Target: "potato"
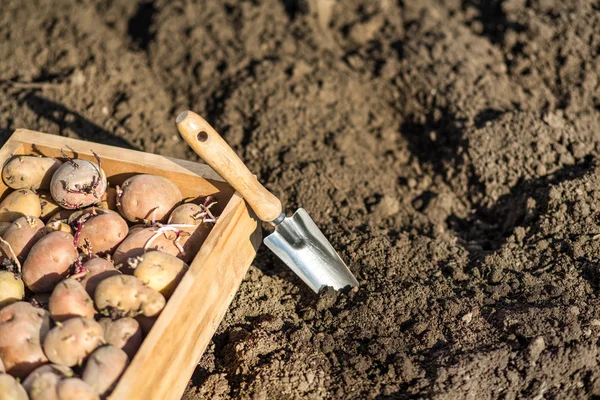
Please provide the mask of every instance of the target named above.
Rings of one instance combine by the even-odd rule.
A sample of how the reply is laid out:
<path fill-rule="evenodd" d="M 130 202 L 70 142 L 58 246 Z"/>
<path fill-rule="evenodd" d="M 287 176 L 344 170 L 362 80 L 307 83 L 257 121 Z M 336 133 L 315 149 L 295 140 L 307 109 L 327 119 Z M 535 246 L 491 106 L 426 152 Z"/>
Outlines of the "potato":
<path fill-rule="evenodd" d="M 149 227 L 145 224 L 135 224 L 129 228 L 128 236 L 129 236 L 141 230 L 148 228 Z"/>
<path fill-rule="evenodd" d="M 21 280 L 19 276 L 12 272 L 6 271 L 0 271 L 0 308 L 20 300 L 24 297 L 25 290 L 23 281 Z"/>
<path fill-rule="evenodd" d="M 168 220 L 168 224 L 185 224 L 198 225 L 203 222 L 202 220 L 194 217 L 203 211 L 199 205 L 192 203 L 186 203 L 178 206 L 174 209 L 170 215 Z"/>
<path fill-rule="evenodd" d="M 60 210 L 51 215 L 47 222 L 48 223 L 56 221 L 60 221 L 63 222 L 68 223 L 70 216 L 76 212 L 77 211 L 71 210 L 60 209 Z"/>
<path fill-rule="evenodd" d="M 171 211 L 178 203 L 182 201 L 182 196 L 181 192 L 177 186 L 166 178 L 160 176 L 147 174 L 140 174 L 127 179 L 117 191 L 118 198 L 117 206 L 122 215 L 131 222 L 139 222 L 145 220 L 152 220 L 164 222 Z"/>
<path fill-rule="evenodd" d="M 54 201 L 49 192 L 45 191 L 38 191 L 37 193 L 40 199 L 41 208 L 41 212 L 40 219 L 46 221 L 57 212 L 61 210 L 60 205 Z"/>
<path fill-rule="evenodd" d="M 126 353 L 119 348 L 110 344 L 99 348 L 92 353 L 85 366 L 82 376 L 83 381 L 87 383 L 102 397 L 107 396 L 112 390 L 128 365 L 128 357 Z"/>
<path fill-rule="evenodd" d="M 128 317 L 115 319 L 114 321 L 109 318 L 103 318 L 99 320 L 100 325 L 103 327 L 104 337 L 107 343 L 122 349 L 128 356 L 131 361 L 141 345 L 143 339 L 142 330 L 139 323 L 136 319 Z"/>
<path fill-rule="evenodd" d="M 23 387 L 27 392 L 31 400 L 63 400 L 58 397 L 57 390 L 58 385 L 63 379 L 67 379 L 73 377 L 73 371 L 68 367 L 63 365 L 47 364 L 35 369 L 23 382 Z"/>
<path fill-rule="evenodd" d="M 26 391 L 23 387 L 15 378 L 10 375 L 6 374 L 0 374 L 0 400 L 29 400 L 29 398 Z"/>
<path fill-rule="evenodd" d="M 29 254 L 22 267 L 23 279 L 28 288 L 35 292 L 44 292 L 51 291 L 69 272 L 70 267 L 78 257 L 78 253 L 73 243 L 74 237 L 68 233 L 57 231 L 49 233 L 41 239 L 34 245 Z"/>
<path fill-rule="evenodd" d="M 134 270 L 134 276 L 139 278 L 149 287 L 160 292 L 167 299 L 169 299 L 176 287 L 187 271 L 188 267 L 183 261 L 176 257 L 160 251 L 150 251 L 140 256 L 142 260 L 138 262 Z"/>
<path fill-rule="evenodd" d="M 14 221 L 4 234 L 3 238 L 6 243 L 0 243 L 0 250 L 3 257 L 13 259 L 13 251 L 21 264 L 25 260 L 31 249 L 46 233 L 44 224 L 39 218 L 24 216 Z"/>
<path fill-rule="evenodd" d="M 99 400 L 100 398 L 91 386 L 82 380 L 78 378 L 68 378 L 60 381 L 57 387 L 57 394 L 59 400 Z"/>
<path fill-rule="evenodd" d="M 176 228 L 182 231 L 179 238 L 176 243 L 177 236 L 175 232 L 167 230 L 169 225 L 160 228 L 152 227 L 141 230 L 129 236 L 118 246 L 113 255 L 114 265 L 123 264 L 127 272 L 127 263 L 129 259 L 133 259 L 143 254 L 145 245 L 152 239 L 152 241 L 146 250 L 158 250 L 175 256 L 184 260 L 187 264 L 194 258 L 210 231 L 210 226 L 203 224 L 198 226 L 184 227 Z M 185 252 L 183 254 L 176 245 L 177 242 Z M 157 230 L 162 229 L 162 234 Z"/>
<path fill-rule="evenodd" d="M 97 285 L 103 280 L 111 276 L 122 274 L 114 268 L 114 264 L 109 260 L 102 258 L 92 258 L 82 265 L 88 272 L 86 276 L 80 281 L 81 285 L 85 288 L 86 291 L 93 299 Z"/>
<path fill-rule="evenodd" d="M 72 234 L 74 233 L 72 229 L 68 224 L 61 221 L 51 221 L 46 224 L 46 233 L 49 233 L 57 231 Z"/>
<path fill-rule="evenodd" d="M 0 222 L 0 235 L 1 237 L 12 224 L 12 222 Z"/>
<path fill-rule="evenodd" d="M 108 186 L 102 198 L 99 207 L 103 208 L 104 209 L 117 210 L 117 193 L 116 189 Z"/>
<path fill-rule="evenodd" d="M 37 308 L 26 302 L 19 301 L 0 309 L 0 356 L 8 373 L 16 377 L 23 378 L 39 366 L 47 363 L 48 359 L 42 349 L 41 343 L 46 337 L 50 327 L 50 316 L 47 311 Z"/>
<path fill-rule="evenodd" d="M 2 177 L 7 186 L 14 189 L 48 189 L 53 175 L 62 163 L 60 160 L 48 157 L 26 156 L 15 156 L 8 161 L 4 166 L 2 170 Z"/>
<path fill-rule="evenodd" d="M 62 281 L 55 287 L 50 298 L 49 305 L 49 311 L 53 319 L 60 322 L 73 317 L 93 318 L 96 312 L 91 298 L 79 281 L 73 278 L 69 278 Z"/>
<path fill-rule="evenodd" d="M 129 229 L 127 223 L 118 213 L 108 210 L 104 210 L 98 209 L 95 215 L 91 212 L 84 213 L 75 220 L 73 226 L 78 222 L 83 223 L 80 233 L 78 244 L 78 248 L 83 251 L 87 251 L 88 243 L 91 247 L 92 253 L 102 256 L 113 253 L 116 248 L 126 237 Z"/>
<path fill-rule="evenodd" d="M 141 313 L 147 316 L 157 316 L 164 307 L 166 302 L 164 297 L 158 292 L 144 285 L 142 281 L 138 278 L 130 275 L 111 276 L 100 282 L 95 293 L 95 302 L 97 308 L 105 313 L 121 316 L 134 316 Z"/>
<path fill-rule="evenodd" d="M 64 208 L 69 209 L 76 209 L 84 207 L 100 202 L 107 187 L 107 180 L 104 172 L 99 165 L 89 161 L 79 160 L 70 160 L 62 164 L 53 175 L 50 186 L 50 191 L 52 196 L 57 203 Z"/>
<path fill-rule="evenodd" d="M 104 343 L 103 332 L 102 328 L 99 323 L 91 319 L 76 317 L 67 320 L 51 329 L 46 336 L 43 342 L 43 348 L 46 355 L 51 362 L 68 366 L 81 365 L 84 359 L 98 347 Z"/>
<path fill-rule="evenodd" d="M 4 363 L 2 361 L 0 357 L 0 373 L 6 373 L 5 366 L 4 368 Z"/>
<path fill-rule="evenodd" d="M 39 218 L 41 214 L 41 205 L 39 196 L 29 189 L 20 189 L 10 193 L 0 204 L 0 221 L 5 222 L 12 222 L 25 215 Z"/>

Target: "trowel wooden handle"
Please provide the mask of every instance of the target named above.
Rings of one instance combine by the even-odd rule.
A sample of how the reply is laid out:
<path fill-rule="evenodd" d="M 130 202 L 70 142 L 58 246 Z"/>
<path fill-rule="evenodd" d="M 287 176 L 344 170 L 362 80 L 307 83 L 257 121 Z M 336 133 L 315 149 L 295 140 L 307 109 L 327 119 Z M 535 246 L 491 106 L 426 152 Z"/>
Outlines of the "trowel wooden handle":
<path fill-rule="evenodd" d="M 282 206 L 280 200 L 266 189 L 248 169 L 243 162 L 217 132 L 199 115 L 190 111 L 183 111 L 176 119 L 177 127 L 181 135 L 195 152 L 241 194 L 259 218 L 267 223 L 276 220 L 282 212 Z"/>

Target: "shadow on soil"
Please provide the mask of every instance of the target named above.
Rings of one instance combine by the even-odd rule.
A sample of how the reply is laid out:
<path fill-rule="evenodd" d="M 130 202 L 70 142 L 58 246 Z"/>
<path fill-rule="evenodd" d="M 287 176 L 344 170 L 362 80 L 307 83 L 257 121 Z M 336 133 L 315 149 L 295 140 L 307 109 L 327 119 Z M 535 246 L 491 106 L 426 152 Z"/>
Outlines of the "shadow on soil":
<path fill-rule="evenodd" d="M 587 156 L 584 160 L 574 165 L 563 168 L 554 173 L 538 178 L 519 182 L 512 188 L 510 193 L 503 196 L 492 206 L 479 209 L 473 214 L 466 218 L 459 218 L 451 215 L 447 220 L 448 225 L 462 241 L 464 246 L 469 252 L 471 258 L 470 267 L 476 266 L 478 262 L 485 254 L 495 251 L 500 248 L 519 226 L 535 227 L 539 219 L 547 210 L 550 190 L 554 185 L 579 178 L 589 171 L 593 167 L 594 161 L 593 156 Z M 532 228 L 524 239 L 526 240 L 537 232 Z M 535 207 L 528 206 L 528 201 L 532 197 L 535 201 Z"/>
<path fill-rule="evenodd" d="M 50 121 L 58 125 L 60 132 L 69 129 L 79 135 L 81 139 L 135 150 L 140 150 L 128 141 L 106 130 L 75 112 L 62 105 L 49 100 L 34 94 L 30 94 L 24 98 L 25 104 L 35 113 L 40 117 Z"/>

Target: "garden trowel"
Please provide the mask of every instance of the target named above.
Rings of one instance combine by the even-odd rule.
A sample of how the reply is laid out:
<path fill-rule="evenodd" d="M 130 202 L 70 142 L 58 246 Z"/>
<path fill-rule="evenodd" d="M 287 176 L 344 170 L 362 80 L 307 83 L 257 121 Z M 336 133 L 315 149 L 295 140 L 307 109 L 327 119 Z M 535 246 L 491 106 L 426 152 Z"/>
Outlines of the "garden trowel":
<path fill-rule="evenodd" d="M 305 210 L 300 208 L 290 217 L 286 216 L 279 199 L 267 190 L 248 169 L 239 157 L 212 127 L 201 117 L 192 111 L 184 111 L 176 119 L 177 128 L 182 136 L 197 154 L 241 194 L 260 220 L 271 223 L 275 227 L 275 231 L 264 239 L 264 243 L 281 259 L 308 285 L 317 293 L 325 286 L 330 286 L 337 290 L 349 286 L 358 286 L 358 282 Z"/>

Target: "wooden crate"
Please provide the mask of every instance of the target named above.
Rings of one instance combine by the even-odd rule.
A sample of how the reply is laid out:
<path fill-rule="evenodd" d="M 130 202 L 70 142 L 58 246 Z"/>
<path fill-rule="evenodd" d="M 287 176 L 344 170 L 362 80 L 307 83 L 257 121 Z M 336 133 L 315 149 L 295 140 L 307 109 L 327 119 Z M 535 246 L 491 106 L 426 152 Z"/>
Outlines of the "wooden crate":
<path fill-rule="evenodd" d="M 61 157 L 61 147 L 70 156 L 83 159 L 94 160 L 92 149 L 102 158 L 102 165 L 111 186 L 122 183 L 127 178 L 137 173 L 150 173 L 167 177 L 180 188 L 185 198 L 211 195 L 216 197 L 221 215 L 172 296 L 116 387 L 109 399 L 114 400 L 151 399 L 164 400 L 181 398 L 194 369 L 221 321 L 255 255 L 261 240 L 260 224 L 242 198 L 207 165 L 141 152 L 26 130 L 17 129 L 0 150 L 0 160 L 2 164 L 13 155 L 38 155 Z M 8 187 L 0 180 L 0 193 L 5 197 Z"/>

